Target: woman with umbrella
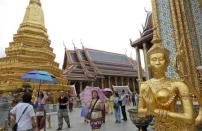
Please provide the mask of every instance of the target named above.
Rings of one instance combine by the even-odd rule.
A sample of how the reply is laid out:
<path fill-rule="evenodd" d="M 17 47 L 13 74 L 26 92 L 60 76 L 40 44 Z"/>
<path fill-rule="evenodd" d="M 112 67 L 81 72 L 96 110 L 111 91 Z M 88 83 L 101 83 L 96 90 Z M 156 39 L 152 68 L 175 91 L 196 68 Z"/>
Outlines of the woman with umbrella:
<path fill-rule="evenodd" d="M 44 127 L 45 125 L 46 116 L 45 105 L 46 101 L 48 98 L 48 96 L 46 92 L 45 91 L 41 91 L 38 93 L 38 97 L 36 103 L 36 112 L 37 122 L 37 126 L 39 130 L 46 127 Z"/>
<path fill-rule="evenodd" d="M 93 131 L 100 131 L 101 126 L 103 121 L 103 117 L 102 112 L 104 108 L 103 102 L 101 100 L 98 94 L 98 91 L 96 90 L 92 90 L 92 100 L 89 107 L 89 112 L 91 117 L 90 118 L 90 123 L 92 130 Z"/>

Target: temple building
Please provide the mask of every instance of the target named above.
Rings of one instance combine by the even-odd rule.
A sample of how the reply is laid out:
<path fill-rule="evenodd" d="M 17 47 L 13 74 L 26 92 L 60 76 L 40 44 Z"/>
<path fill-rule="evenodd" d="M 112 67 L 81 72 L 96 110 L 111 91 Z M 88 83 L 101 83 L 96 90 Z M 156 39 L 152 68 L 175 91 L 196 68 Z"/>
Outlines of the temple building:
<path fill-rule="evenodd" d="M 29 71 L 36 70 L 42 70 L 47 71 L 55 76 L 59 82 L 59 84 L 53 85 L 45 85 L 41 86 L 41 89 L 58 92 L 56 91 L 63 89 L 67 90 L 67 81 L 63 78 L 61 69 L 59 69 L 59 64 L 55 62 L 55 55 L 52 47 L 50 47 L 51 42 L 48 37 L 47 30 L 44 23 L 44 16 L 40 0 L 30 0 L 30 1 L 25 13 L 24 18 L 17 31 L 13 38 L 13 41 L 9 43 L 9 47 L 5 49 L 6 56 L 0 59 L 0 90 L 7 91 L 14 91 L 17 87 L 21 87 L 24 81 L 20 79 L 23 74 Z M 35 84 L 37 88 L 39 84 Z"/>
<path fill-rule="evenodd" d="M 136 54 L 137 65 L 138 73 L 138 78 L 141 82 L 143 79 L 143 73 L 141 69 L 142 69 L 141 64 L 141 62 L 143 62 L 145 63 L 145 76 L 147 80 L 151 78 L 151 72 L 148 67 L 147 58 L 147 52 L 149 49 L 153 44 L 151 42 L 153 37 L 153 33 L 152 18 L 152 14 L 151 12 L 147 12 L 147 15 L 145 25 L 143 26 L 143 30 L 144 31 L 140 32 L 140 36 L 142 36 L 140 38 L 132 42 L 131 40 L 131 46 L 135 48 Z M 143 50 L 144 60 L 144 61 L 141 60 L 140 54 L 140 50 Z"/>
<path fill-rule="evenodd" d="M 83 49 L 79 49 L 75 48 L 74 50 L 66 50 L 65 53 L 63 66 L 64 74 L 66 78 L 70 83 L 71 84 L 75 84 L 77 92 L 78 93 L 80 93 L 87 85 L 89 86 L 93 85 L 102 88 L 112 88 L 113 84 L 115 86 L 123 86 L 128 85 L 131 91 L 138 89 L 137 79 L 136 62 L 132 59 L 125 55 L 92 49 L 86 48 L 83 47 Z"/>

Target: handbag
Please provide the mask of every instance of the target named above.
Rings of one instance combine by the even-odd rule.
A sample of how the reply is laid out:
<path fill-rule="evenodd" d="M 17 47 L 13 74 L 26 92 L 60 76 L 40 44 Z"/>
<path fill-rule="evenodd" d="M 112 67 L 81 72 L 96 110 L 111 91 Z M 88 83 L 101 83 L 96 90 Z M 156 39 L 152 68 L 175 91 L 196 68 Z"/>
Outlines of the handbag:
<path fill-rule="evenodd" d="M 18 125 L 18 123 L 23 115 L 27 109 L 29 105 L 23 110 L 23 111 L 20 117 L 17 122 L 16 122 L 12 128 L 13 131 L 17 131 Z"/>
<path fill-rule="evenodd" d="M 90 111 L 90 112 L 87 113 L 86 118 L 90 120 L 91 119 L 91 115 L 94 108 L 98 100 L 98 98 L 92 107 Z"/>

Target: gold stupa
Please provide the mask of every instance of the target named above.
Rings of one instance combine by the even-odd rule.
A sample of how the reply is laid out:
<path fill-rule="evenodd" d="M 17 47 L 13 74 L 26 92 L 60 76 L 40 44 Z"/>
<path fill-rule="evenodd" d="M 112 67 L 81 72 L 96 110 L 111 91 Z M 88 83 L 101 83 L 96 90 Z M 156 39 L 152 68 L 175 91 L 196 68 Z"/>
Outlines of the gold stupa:
<path fill-rule="evenodd" d="M 47 71 L 51 73 L 56 77 L 60 84 L 54 85 L 41 85 L 41 89 L 52 91 L 53 93 L 58 91 L 62 89 L 67 91 L 67 82 L 62 76 L 62 70 L 59 69 L 59 64 L 54 61 L 55 55 L 53 52 L 53 48 L 50 47 L 51 42 L 48 37 L 47 30 L 44 23 L 44 16 L 40 0 L 30 0 L 29 4 L 26 11 L 23 21 L 13 38 L 13 42 L 9 42 L 9 47 L 5 49 L 6 57 L 0 58 L 0 92 L 6 92 L 12 91 L 21 86 L 25 82 L 21 79 L 21 75 L 29 71 L 36 70 L 42 70 Z M 39 84 L 32 84 L 32 88 L 37 88 Z"/>

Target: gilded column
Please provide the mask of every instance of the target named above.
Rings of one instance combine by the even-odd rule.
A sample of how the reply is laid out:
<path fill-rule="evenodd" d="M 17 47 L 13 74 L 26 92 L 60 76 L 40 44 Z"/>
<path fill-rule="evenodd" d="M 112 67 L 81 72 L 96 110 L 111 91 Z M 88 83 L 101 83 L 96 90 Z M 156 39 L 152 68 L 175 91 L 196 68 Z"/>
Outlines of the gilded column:
<path fill-rule="evenodd" d="M 144 57 L 145 67 L 146 75 L 146 79 L 149 80 L 150 79 L 150 75 L 148 66 L 147 55 L 147 50 L 146 43 L 143 43 L 143 47 Z"/>
<path fill-rule="evenodd" d="M 140 86 L 140 82 L 142 81 L 142 73 L 141 62 L 139 49 L 140 48 L 136 47 L 136 58 L 137 62 L 138 74 L 138 82 Z"/>
<path fill-rule="evenodd" d="M 152 13 L 153 27 L 154 28 L 153 35 L 153 41 L 157 40 L 160 36 L 160 27 L 158 17 L 157 2 L 157 0 L 152 0 Z"/>

